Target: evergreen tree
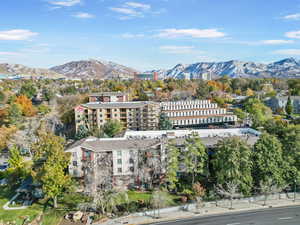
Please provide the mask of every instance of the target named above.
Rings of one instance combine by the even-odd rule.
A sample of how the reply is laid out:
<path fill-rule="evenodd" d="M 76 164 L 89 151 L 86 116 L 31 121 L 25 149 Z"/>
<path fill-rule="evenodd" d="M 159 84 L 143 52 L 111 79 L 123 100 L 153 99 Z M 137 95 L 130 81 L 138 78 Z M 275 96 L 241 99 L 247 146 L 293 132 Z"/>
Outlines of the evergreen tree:
<path fill-rule="evenodd" d="M 161 113 L 159 119 L 159 129 L 162 130 L 170 130 L 174 127 L 173 126 L 167 115 L 165 113 Z"/>
<path fill-rule="evenodd" d="M 12 104 L 11 104 L 8 110 L 8 123 L 14 125 L 18 124 L 22 118 L 22 109 L 20 105 L 14 103 Z"/>
<path fill-rule="evenodd" d="M 289 95 L 287 102 L 285 109 L 285 110 L 288 115 L 291 115 L 293 112 L 293 107 L 292 102 L 290 97 Z"/>
<path fill-rule="evenodd" d="M 110 120 L 104 124 L 103 128 L 102 128 L 104 133 L 109 137 L 113 137 L 115 136 L 123 130 L 123 125 L 117 120 Z"/>

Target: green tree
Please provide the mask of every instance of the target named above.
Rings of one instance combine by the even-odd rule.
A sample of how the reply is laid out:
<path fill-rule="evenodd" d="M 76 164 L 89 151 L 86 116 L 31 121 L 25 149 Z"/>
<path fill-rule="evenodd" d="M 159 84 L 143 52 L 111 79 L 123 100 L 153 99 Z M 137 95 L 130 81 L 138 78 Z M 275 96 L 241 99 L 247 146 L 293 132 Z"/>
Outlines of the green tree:
<path fill-rule="evenodd" d="M 288 168 L 287 181 L 288 183 L 292 183 L 294 179 L 297 179 L 299 183 L 300 181 L 300 125 L 291 125 L 289 126 L 283 130 L 283 135 L 281 139 L 281 141 L 283 145 L 283 153 L 285 161 L 288 163 Z"/>
<path fill-rule="evenodd" d="M 287 102 L 286 107 L 285 105 L 285 110 L 288 115 L 291 115 L 293 112 L 293 107 L 292 102 L 290 97 L 289 95 Z"/>
<path fill-rule="evenodd" d="M 178 182 L 177 173 L 179 169 L 179 158 L 180 152 L 178 148 L 176 147 L 174 143 L 170 142 L 168 145 L 167 150 L 167 157 L 166 176 L 166 181 L 168 186 L 171 190 L 176 188 L 176 183 Z"/>
<path fill-rule="evenodd" d="M 43 186 L 43 191 L 47 197 L 51 198 L 53 201 L 54 208 L 58 208 L 57 201 L 57 197 L 71 184 L 71 180 L 69 176 L 65 174 L 65 167 L 64 167 L 59 163 L 57 163 L 55 158 L 50 157 L 46 163 L 44 165 L 42 170 L 41 179 Z"/>
<path fill-rule="evenodd" d="M 203 174 L 207 176 L 208 174 L 208 156 L 207 151 L 201 140 L 197 134 L 193 134 L 188 138 L 186 139 L 185 144 L 185 149 L 183 152 L 184 161 L 184 165 L 186 173 L 190 174 L 192 178 L 192 186 L 195 182 L 195 179 L 197 174 Z"/>
<path fill-rule="evenodd" d="M 75 138 L 76 140 L 80 140 L 89 136 L 90 135 L 90 131 L 83 125 L 79 125 L 78 129 L 76 133 Z"/>
<path fill-rule="evenodd" d="M 24 95 L 28 97 L 30 99 L 36 95 L 37 94 L 37 90 L 36 89 L 32 83 L 27 83 L 23 85 L 22 86 L 20 90 L 20 95 Z"/>
<path fill-rule="evenodd" d="M 159 119 L 159 129 L 162 130 L 171 130 L 173 127 L 172 123 L 169 119 L 169 118 L 165 113 L 161 113 Z"/>
<path fill-rule="evenodd" d="M 248 99 L 244 106 L 245 106 L 245 110 L 249 113 L 253 123 L 253 127 L 259 127 L 264 126 L 265 122 L 270 119 L 272 118 L 272 110 L 268 107 L 263 104 L 259 99 L 251 97 L 251 98 Z"/>
<path fill-rule="evenodd" d="M 109 121 L 105 123 L 103 127 L 103 131 L 107 136 L 112 137 L 113 137 L 120 133 L 123 129 L 123 125 L 117 120 L 109 120 Z"/>
<path fill-rule="evenodd" d="M 22 109 L 20 105 L 18 104 L 12 103 L 14 104 L 11 104 L 8 110 L 8 120 L 9 124 L 15 125 L 19 123 L 21 120 L 23 116 L 22 115 Z"/>
<path fill-rule="evenodd" d="M 246 195 L 250 193 L 252 186 L 253 180 L 251 174 L 252 163 L 251 162 L 251 150 L 245 141 L 237 137 L 230 137 L 219 141 L 216 146 L 215 153 L 213 161 L 213 167 L 218 185 L 226 185 L 226 183 L 231 182 L 239 184 L 239 190 Z"/>
<path fill-rule="evenodd" d="M 29 163 L 26 163 L 20 153 L 20 149 L 15 145 L 13 147 L 9 149 L 10 156 L 8 161 L 9 165 L 9 167 L 6 172 L 6 177 L 8 180 L 9 184 L 14 185 L 21 182 L 24 179 L 30 175 L 30 167 Z"/>
<path fill-rule="evenodd" d="M 5 94 L 1 91 L 0 92 L 0 103 L 3 102 L 4 102 L 5 98 Z"/>
<path fill-rule="evenodd" d="M 56 136 L 52 133 L 48 131 L 41 129 L 38 133 L 38 140 L 33 144 L 32 148 L 34 152 L 34 169 L 35 173 L 33 173 L 35 179 L 42 183 L 43 190 L 45 195 L 49 198 L 53 200 L 53 204 L 56 209 L 57 206 L 57 197 L 66 189 L 70 186 L 70 177 L 64 173 L 69 164 L 70 159 L 70 155 L 64 152 L 64 139 L 60 137 Z"/>
<path fill-rule="evenodd" d="M 53 91 L 47 88 L 45 88 L 44 90 L 43 88 L 42 94 L 44 99 L 49 102 L 49 101 L 53 99 L 55 95 Z"/>
<path fill-rule="evenodd" d="M 254 166 L 253 169 L 253 176 L 255 180 L 255 183 L 258 187 L 260 183 L 266 183 L 270 179 L 277 185 L 279 186 L 284 184 L 284 162 L 282 153 L 282 146 L 278 139 L 274 136 L 264 132 L 254 146 L 253 161 Z"/>

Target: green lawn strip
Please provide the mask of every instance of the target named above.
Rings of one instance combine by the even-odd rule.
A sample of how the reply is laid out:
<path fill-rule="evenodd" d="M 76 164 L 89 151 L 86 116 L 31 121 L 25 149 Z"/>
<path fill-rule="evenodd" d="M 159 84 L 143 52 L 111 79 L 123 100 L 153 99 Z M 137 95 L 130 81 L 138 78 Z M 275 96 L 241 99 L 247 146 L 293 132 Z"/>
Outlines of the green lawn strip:
<path fill-rule="evenodd" d="M 152 194 L 152 192 L 144 192 L 132 191 L 128 191 L 129 202 L 130 201 L 150 201 Z M 168 194 L 170 201 L 168 201 L 168 205 L 171 206 L 179 205 L 176 203 L 180 198 L 180 196 L 176 195 Z"/>

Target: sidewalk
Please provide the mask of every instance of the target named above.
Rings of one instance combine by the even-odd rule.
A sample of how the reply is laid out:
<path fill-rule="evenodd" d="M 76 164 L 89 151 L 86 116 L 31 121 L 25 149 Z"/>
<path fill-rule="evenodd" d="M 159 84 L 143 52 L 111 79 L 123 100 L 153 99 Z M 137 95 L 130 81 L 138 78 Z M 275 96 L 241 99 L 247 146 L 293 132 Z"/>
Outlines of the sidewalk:
<path fill-rule="evenodd" d="M 139 225 L 174 220 L 191 218 L 195 217 L 222 214 L 232 213 L 244 211 L 255 210 L 273 207 L 277 207 L 290 206 L 300 205 L 300 199 L 297 199 L 294 203 L 292 199 L 271 199 L 267 201 L 267 206 L 263 206 L 264 201 L 236 201 L 232 204 L 234 209 L 230 210 L 230 201 L 220 201 L 217 207 L 215 202 L 206 202 L 204 208 L 200 209 L 200 213 L 196 213 L 197 211 L 194 204 L 190 204 L 187 210 L 182 207 L 177 207 L 165 209 L 161 209 L 160 218 L 158 219 L 153 218 L 154 212 L 152 211 L 147 212 L 147 216 L 145 213 L 137 213 L 124 217 L 111 220 L 100 224 L 102 225 L 120 225 L 124 224 L 133 225 Z M 100 225 L 96 223 L 93 225 Z M 155 213 L 157 216 L 157 211 Z"/>

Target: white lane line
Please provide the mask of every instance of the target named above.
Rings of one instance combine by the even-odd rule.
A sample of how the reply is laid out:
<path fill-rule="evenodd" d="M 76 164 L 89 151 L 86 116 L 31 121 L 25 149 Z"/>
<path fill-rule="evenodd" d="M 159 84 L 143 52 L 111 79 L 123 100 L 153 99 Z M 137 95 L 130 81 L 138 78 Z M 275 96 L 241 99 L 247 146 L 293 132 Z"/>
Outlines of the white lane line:
<path fill-rule="evenodd" d="M 226 224 L 229 225 L 239 225 L 241 223 L 229 223 L 231 224 Z"/>
<path fill-rule="evenodd" d="M 281 220 L 289 220 L 294 218 L 292 217 L 284 217 L 280 218 L 277 219 Z"/>

